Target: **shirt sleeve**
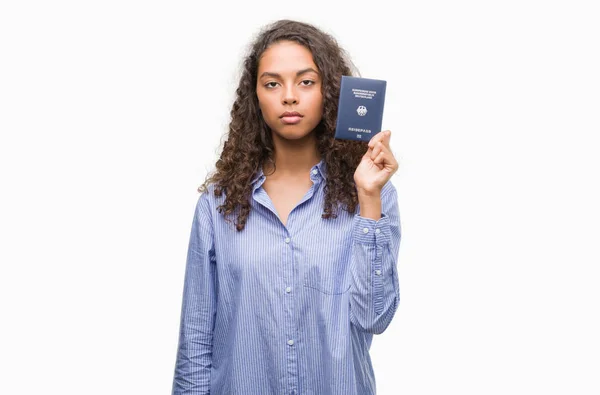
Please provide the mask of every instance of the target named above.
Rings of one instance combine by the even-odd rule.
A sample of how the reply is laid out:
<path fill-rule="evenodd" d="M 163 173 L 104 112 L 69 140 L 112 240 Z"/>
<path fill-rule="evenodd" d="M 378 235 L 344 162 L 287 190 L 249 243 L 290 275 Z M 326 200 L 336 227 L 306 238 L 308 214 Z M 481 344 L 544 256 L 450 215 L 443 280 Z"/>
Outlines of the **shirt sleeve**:
<path fill-rule="evenodd" d="M 214 246 L 214 233 L 207 196 L 205 191 L 199 198 L 196 207 L 190 235 L 186 265 L 180 323 L 179 338 L 172 391 L 172 395 L 197 394 L 210 394 L 210 377 L 212 362 L 212 355 L 213 333 L 216 310 L 216 266 Z"/>
<path fill-rule="evenodd" d="M 398 255 L 401 236 L 400 220 L 396 189 L 389 180 L 381 191 L 382 209 L 381 219 L 377 220 L 362 217 L 359 213 L 355 215 L 352 230 L 353 236 L 351 260 L 350 317 L 351 322 L 361 330 L 373 334 L 382 334 L 388 326 L 396 312 L 400 298 L 397 268 Z"/>

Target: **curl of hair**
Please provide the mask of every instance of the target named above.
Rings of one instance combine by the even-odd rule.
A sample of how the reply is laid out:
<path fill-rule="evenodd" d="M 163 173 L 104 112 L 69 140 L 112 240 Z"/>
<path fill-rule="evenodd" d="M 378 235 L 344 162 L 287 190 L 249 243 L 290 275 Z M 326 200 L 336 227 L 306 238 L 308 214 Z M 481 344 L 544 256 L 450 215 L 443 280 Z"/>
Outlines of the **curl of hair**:
<path fill-rule="evenodd" d="M 242 74 L 236 92 L 236 96 L 230 114 L 229 130 L 214 172 L 208 175 L 204 183 L 197 190 L 202 193 L 207 190 L 209 184 L 214 184 L 214 195 L 220 197 L 224 191 L 226 196 L 224 203 L 218 207 L 218 211 L 231 223 L 227 217 L 237 213 L 236 230 L 243 230 L 251 210 L 250 200 L 253 187 L 250 182 L 261 166 L 268 162 L 274 163 L 274 147 L 270 129 L 262 117 L 256 92 L 257 74 L 260 57 L 271 45 L 280 41 L 295 41 L 310 50 L 322 78 L 323 112 L 322 120 L 315 129 L 318 151 L 327 166 L 324 204 L 322 218 L 337 218 L 337 211 L 340 207 L 350 213 L 355 213 L 358 202 L 358 195 L 353 175 L 362 157 L 366 151 L 366 142 L 334 139 L 338 107 L 338 100 L 342 75 L 353 76 L 359 74 L 347 54 L 332 36 L 307 23 L 290 20 L 279 20 L 263 28 L 250 46 L 249 51 L 243 62 Z"/>

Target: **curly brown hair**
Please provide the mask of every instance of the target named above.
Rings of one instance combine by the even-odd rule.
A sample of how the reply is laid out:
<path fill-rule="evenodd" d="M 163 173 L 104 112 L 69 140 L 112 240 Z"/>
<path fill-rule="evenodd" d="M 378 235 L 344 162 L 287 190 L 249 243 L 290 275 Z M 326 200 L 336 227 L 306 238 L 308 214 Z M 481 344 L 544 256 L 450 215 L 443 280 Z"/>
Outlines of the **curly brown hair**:
<path fill-rule="evenodd" d="M 360 74 L 346 53 L 332 36 L 307 23 L 290 20 L 279 20 L 263 28 L 249 48 L 249 53 L 243 61 L 243 69 L 230 115 L 229 130 L 214 172 L 206 177 L 205 181 L 197 190 L 202 193 L 207 190 L 209 184 L 214 184 L 214 196 L 221 196 L 224 189 L 226 194 L 225 202 L 216 209 L 226 216 L 238 212 L 236 227 L 238 231 L 243 230 L 251 209 L 250 201 L 252 189 L 251 181 L 261 166 L 268 162 L 274 163 L 274 147 L 270 129 L 262 117 L 256 92 L 258 66 L 261 56 L 271 45 L 284 40 L 299 43 L 311 51 L 314 61 L 322 77 L 323 115 L 321 121 L 314 130 L 317 141 L 317 149 L 326 165 L 327 172 L 326 183 L 324 188 L 325 196 L 322 219 L 336 218 L 339 206 L 350 213 L 355 213 L 358 202 L 358 195 L 353 175 L 366 149 L 367 142 L 335 139 L 334 135 L 336 126 L 341 75 L 355 76 Z"/>

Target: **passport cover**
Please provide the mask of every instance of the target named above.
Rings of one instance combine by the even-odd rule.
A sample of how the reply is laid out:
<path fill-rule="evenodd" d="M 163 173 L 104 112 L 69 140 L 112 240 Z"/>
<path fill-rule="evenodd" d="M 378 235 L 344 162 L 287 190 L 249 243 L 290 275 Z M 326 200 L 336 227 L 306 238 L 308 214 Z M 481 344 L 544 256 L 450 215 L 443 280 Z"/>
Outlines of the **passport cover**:
<path fill-rule="evenodd" d="M 386 88 L 386 81 L 359 77 L 352 77 L 343 75 L 341 81 L 335 138 L 368 142 L 373 136 L 381 131 Z"/>

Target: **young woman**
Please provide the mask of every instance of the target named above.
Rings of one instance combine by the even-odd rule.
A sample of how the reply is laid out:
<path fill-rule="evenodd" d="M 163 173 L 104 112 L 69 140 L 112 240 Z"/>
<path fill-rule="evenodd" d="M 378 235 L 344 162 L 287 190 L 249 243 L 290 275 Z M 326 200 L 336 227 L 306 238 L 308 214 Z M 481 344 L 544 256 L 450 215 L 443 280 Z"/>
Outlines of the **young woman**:
<path fill-rule="evenodd" d="M 341 75 L 353 75 L 343 51 L 332 37 L 308 24 L 283 19 L 263 29 L 246 58 L 231 116 L 228 134 L 214 172 L 201 187 L 193 221 L 187 259 L 173 394 L 271 394 L 358 395 L 375 394 L 375 380 L 369 353 L 373 334 L 380 334 L 389 326 L 399 304 L 399 286 L 396 266 L 400 240 L 400 222 L 396 191 L 389 179 L 399 166 L 389 147 L 390 131 L 378 132 L 369 143 L 334 139 Z"/>

